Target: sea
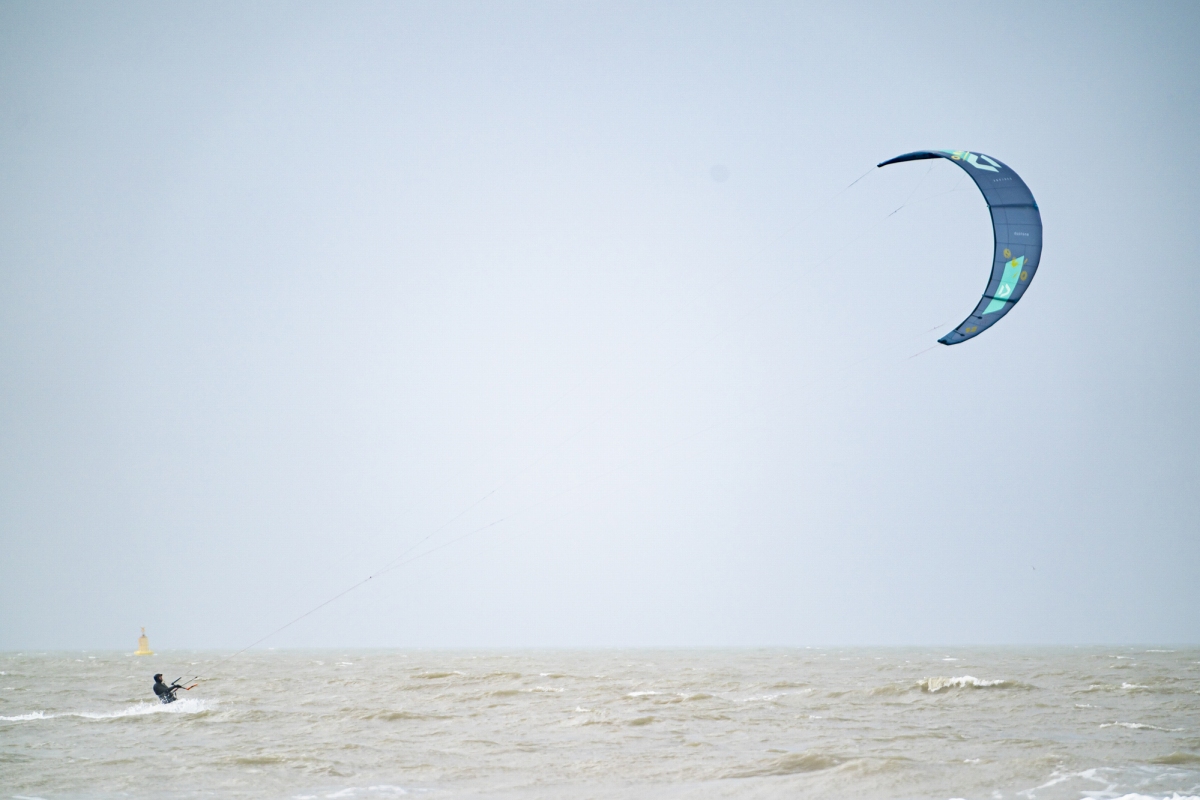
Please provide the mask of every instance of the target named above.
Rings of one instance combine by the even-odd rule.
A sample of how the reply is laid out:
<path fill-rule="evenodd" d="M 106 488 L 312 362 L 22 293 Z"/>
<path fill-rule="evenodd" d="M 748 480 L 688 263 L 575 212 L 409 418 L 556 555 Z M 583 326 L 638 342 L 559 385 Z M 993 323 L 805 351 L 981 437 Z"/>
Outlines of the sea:
<path fill-rule="evenodd" d="M 0 654 L 0 798 L 278 798 L 282 800 L 425 798 L 559 799 L 890 798 L 1055 800 L 1059 798 L 1200 799 L 1200 649 L 1157 647 L 1011 648 L 868 648 L 446 651 L 264 650 L 228 658 L 223 652 L 167 652 L 148 657 L 100 652 Z M 158 703 L 150 690 L 156 671 L 170 679 L 203 676 L 171 706 Z"/>

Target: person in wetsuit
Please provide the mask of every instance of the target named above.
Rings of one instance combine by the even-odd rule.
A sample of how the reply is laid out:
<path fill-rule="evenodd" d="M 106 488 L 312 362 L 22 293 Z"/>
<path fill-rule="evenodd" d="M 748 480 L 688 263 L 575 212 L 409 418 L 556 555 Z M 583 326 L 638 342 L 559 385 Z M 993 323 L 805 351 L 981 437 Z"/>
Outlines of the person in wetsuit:
<path fill-rule="evenodd" d="M 154 681 L 153 690 L 156 695 L 162 704 L 168 704 L 177 700 L 175 693 L 182 688 L 177 683 L 173 683 L 169 686 L 163 682 L 162 674 L 154 674 Z"/>

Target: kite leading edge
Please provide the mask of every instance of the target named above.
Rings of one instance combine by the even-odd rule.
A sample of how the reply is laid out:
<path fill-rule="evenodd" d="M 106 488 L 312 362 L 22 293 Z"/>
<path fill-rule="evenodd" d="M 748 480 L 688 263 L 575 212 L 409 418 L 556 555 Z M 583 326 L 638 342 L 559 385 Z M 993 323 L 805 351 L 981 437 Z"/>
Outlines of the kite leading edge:
<path fill-rule="evenodd" d="M 1030 190 L 1021 178 L 1008 166 L 984 154 L 955 150 L 930 150 L 912 152 L 881 162 L 878 166 L 923 159 L 944 158 L 954 162 L 970 175 L 982 193 L 990 209 L 994 233 L 994 253 L 992 271 L 982 297 L 971 315 L 938 341 L 946 345 L 957 344 L 977 336 L 1009 312 L 1022 297 L 1037 270 L 1042 248 L 1042 224 L 1039 210 Z"/>

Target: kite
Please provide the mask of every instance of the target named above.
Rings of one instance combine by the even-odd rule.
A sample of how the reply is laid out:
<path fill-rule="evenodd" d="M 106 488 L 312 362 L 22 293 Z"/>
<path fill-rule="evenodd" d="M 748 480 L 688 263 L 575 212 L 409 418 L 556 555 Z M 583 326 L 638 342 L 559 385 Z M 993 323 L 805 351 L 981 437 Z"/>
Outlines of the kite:
<path fill-rule="evenodd" d="M 973 312 L 951 332 L 938 340 L 941 344 L 954 345 L 975 337 L 992 326 L 1010 311 L 1025 293 L 1038 267 L 1042 248 L 1042 224 L 1039 210 L 1030 190 L 1021 178 L 1008 166 L 984 154 L 957 150 L 931 150 L 912 152 L 881 162 L 878 167 L 901 162 L 938 158 L 951 160 L 963 169 L 974 181 L 982 193 L 991 213 L 994 235 L 994 254 L 991 274 L 982 297 Z"/>

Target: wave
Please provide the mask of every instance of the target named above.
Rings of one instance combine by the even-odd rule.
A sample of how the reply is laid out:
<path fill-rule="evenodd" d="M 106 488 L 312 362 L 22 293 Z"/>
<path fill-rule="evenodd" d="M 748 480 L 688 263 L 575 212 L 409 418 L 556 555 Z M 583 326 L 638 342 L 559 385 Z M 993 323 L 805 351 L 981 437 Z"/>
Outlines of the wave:
<path fill-rule="evenodd" d="M 208 701 L 196 699 L 182 699 L 172 704 L 150 703 L 140 703 L 118 711 L 108 712 L 90 712 L 86 711 L 51 713 L 39 711 L 13 716 L 0 716 L 1 722 L 20 722 L 71 717 L 96 720 L 116 719 L 164 713 L 169 714 L 198 714 L 210 710 L 211 705 Z"/>
<path fill-rule="evenodd" d="M 1068 773 L 1056 772 L 1050 780 L 1036 787 L 1018 793 L 1019 796 L 1035 798 L 1038 791 L 1074 780 L 1081 779 L 1103 784 L 1110 782 L 1099 773 L 1108 773 L 1114 770 L 1103 768 L 1092 768 L 1078 772 Z M 1112 800 L 1200 800 L 1196 795 L 1180 795 L 1177 790 L 1170 795 L 1148 795 L 1135 792 L 1127 793 L 1118 797 L 1114 793 L 1115 785 L 1110 784 L 1105 792 L 1082 792 L 1084 796 L 1099 797 L 1108 797 Z"/>
<path fill-rule="evenodd" d="M 945 690 L 959 688 L 999 688 L 1015 686 L 1015 682 L 1004 680 L 982 680 L 968 675 L 955 677 L 931 677 L 920 681 L 916 684 L 924 691 L 934 693 Z"/>
<path fill-rule="evenodd" d="M 730 778 L 743 778 L 781 776 L 817 772 L 835 767 L 843 763 L 843 759 L 815 752 L 804 752 L 800 753 L 790 753 L 781 757 L 752 768 L 728 773 L 721 777 Z"/>
<path fill-rule="evenodd" d="M 575 716 L 563 721 L 561 724 L 566 727 L 576 727 L 596 725 L 615 725 L 619 721 L 611 719 L 607 711 L 590 709 L 581 706 L 577 706 L 574 712 Z"/>
<path fill-rule="evenodd" d="M 732 702 L 743 703 L 749 703 L 762 702 L 771 703 L 788 694 L 785 692 L 774 694 L 754 695 L 742 698 L 735 698 Z"/>
<path fill-rule="evenodd" d="M 1174 765 L 1179 766 L 1193 764 L 1200 764 L 1200 754 L 1189 753 L 1177 751 L 1168 755 L 1152 759 L 1150 763 L 1165 765 Z"/>
<path fill-rule="evenodd" d="M 1117 687 L 1109 684 L 1093 683 L 1082 689 L 1076 690 L 1076 693 L 1091 693 L 1111 690 Z"/>
<path fill-rule="evenodd" d="M 391 797 L 407 795 L 407 791 L 401 787 L 390 785 L 378 785 L 365 787 L 350 787 L 332 793 L 320 795 L 313 794 L 305 795 L 295 795 L 292 800 L 318 800 L 322 798 L 352 798 L 365 796 L 386 797 Z"/>
<path fill-rule="evenodd" d="M 1099 726 L 1100 728 L 1121 727 L 1133 730 L 1149 730 L 1166 731 L 1173 730 L 1147 724 L 1126 722 L 1115 721 L 1110 723 L 1104 723 Z"/>
<path fill-rule="evenodd" d="M 1124 681 L 1120 685 L 1104 683 L 1093 683 L 1084 688 L 1073 690 L 1074 694 L 1121 692 L 1163 694 L 1190 694 L 1194 691 L 1189 683 L 1178 680 L 1160 680 L 1149 685 Z"/>
<path fill-rule="evenodd" d="M 433 680 L 465 676 L 462 671 L 444 672 L 433 671 L 414 675 L 413 678 L 418 679 Z"/>
<path fill-rule="evenodd" d="M 253 766 L 283 764 L 288 762 L 287 757 L 276 755 L 256 755 L 252 756 L 237 756 L 232 759 L 233 764 L 245 766 Z"/>
<path fill-rule="evenodd" d="M 428 714 L 424 714 L 402 710 L 388 710 L 384 711 L 379 711 L 368 714 L 363 718 L 371 720 L 394 721 L 416 720 L 439 719 L 448 719 L 451 717 L 444 715 Z"/>
<path fill-rule="evenodd" d="M 704 692 L 691 693 L 687 692 L 681 692 L 669 694 L 661 692 L 644 690 L 627 693 L 624 697 L 636 699 L 641 698 L 662 698 L 652 701 L 657 704 L 668 704 L 710 699 L 714 696 Z M 557 689 L 553 691 L 562 691 L 562 689 Z"/>

